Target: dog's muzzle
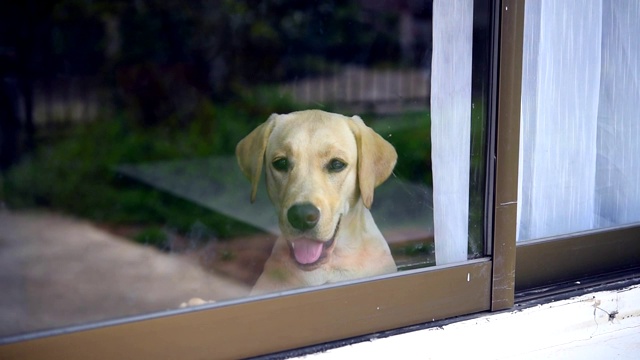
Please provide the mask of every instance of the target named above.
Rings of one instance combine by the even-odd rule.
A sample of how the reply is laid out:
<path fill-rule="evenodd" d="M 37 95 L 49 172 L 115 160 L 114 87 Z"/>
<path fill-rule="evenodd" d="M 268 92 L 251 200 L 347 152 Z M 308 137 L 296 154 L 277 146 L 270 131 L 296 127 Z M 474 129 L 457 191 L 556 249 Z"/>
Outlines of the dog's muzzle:
<path fill-rule="evenodd" d="M 304 270 L 312 270 L 316 268 L 320 265 L 327 259 L 334 247 L 337 233 L 340 227 L 341 217 L 340 217 L 330 241 L 320 241 L 304 237 L 298 238 L 288 241 L 292 257 L 300 268 Z"/>

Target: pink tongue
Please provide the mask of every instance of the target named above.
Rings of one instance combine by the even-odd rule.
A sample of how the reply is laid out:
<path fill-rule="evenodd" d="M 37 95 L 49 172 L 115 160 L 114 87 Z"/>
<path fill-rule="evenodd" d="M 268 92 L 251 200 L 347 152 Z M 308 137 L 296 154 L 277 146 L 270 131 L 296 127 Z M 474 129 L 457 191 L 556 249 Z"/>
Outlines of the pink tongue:
<path fill-rule="evenodd" d="M 323 247 L 323 243 L 303 238 L 302 239 L 293 240 L 293 248 L 295 259 L 301 264 L 310 264 L 316 262 L 320 258 L 322 251 Z"/>

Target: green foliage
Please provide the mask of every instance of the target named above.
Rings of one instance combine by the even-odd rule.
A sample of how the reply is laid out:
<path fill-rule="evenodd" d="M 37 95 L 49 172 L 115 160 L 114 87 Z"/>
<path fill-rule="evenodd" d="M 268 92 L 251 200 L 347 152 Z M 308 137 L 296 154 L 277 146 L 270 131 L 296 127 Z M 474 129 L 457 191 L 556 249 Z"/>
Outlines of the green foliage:
<path fill-rule="evenodd" d="M 397 33 L 397 15 L 378 14 L 371 20 L 354 0 L 345 1 L 331 0 L 319 2 L 310 2 L 287 0 L 274 0 L 255 2 L 247 0 L 227 0 L 215 2 L 192 2 L 187 6 L 181 1 L 140 0 L 134 3 L 124 3 L 104 9 L 108 16 L 119 21 L 120 32 L 124 35 L 113 73 L 117 74 L 152 63 L 165 66 L 164 70 L 155 74 L 159 77 L 171 77 L 172 67 L 185 64 L 195 76 L 185 80 L 189 85 L 197 87 L 221 100 L 232 99 L 242 87 L 276 82 L 295 77 L 326 73 L 331 64 L 352 64 L 375 65 L 379 63 L 397 62 L 400 53 Z M 135 74 L 128 79 L 145 85 L 145 78 Z"/>
<path fill-rule="evenodd" d="M 43 145 L 31 156 L 10 170 L 4 178 L 4 200 L 11 208 L 45 207 L 106 223 L 167 226 L 181 233 L 189 232 L 194 222 L 200 221 L 222 238 L 241 233 L 253 232 L 254 229 L 194 204 L 140 184 L 117 173 L 115 169 L 118 165 L 175 159 L 206 157 L 218 154 L 232 154 L 238 140 L 247 134 L 257 124 L 265 120 L 267 116 L 252 116 L 230 108 L 206 103 L 192 121 L 185 125 L 167 126 L 148 128 L 138 126 L 123 115 L 112 120 L 99 122 L 76 128 L 75 133 L 57 142 Z"/>
<path fill-rule="evenodd" d="M 394 254 L 403 255 L 413 257 L 424 257 L 422 256 L 433 254 L 435 250 L 433 242 L 426 242 L 423 241 L 409 244 L 399 247 L 393 249 Z"/>
<path fill-rule="evenodd" d="M 169 239 L 167 233 L 162 229 L 156 226 L 152 226 L 144 229 L 138 233 L 134 237 L 134 241 L 135 241 L 141 244 L 154 246 L 160 248 L 166 248 L 168 244 Z"/>
<path fill-rule="evenodd" d="M 368 116 L 363 117 L 363 119 L 373 119 L 372 124 L 375 130 L 394 146 L 398 155 L 398 160 L 394 172 L 395 176 L 406 180 L 431 186 L 432 182 L 431 168 L 430 113 L 427 111 L 417 111 L 415 112 L 408 112 L 395 116 L 378 117 Z"/>
<path fill-rule="evenodd" d="M 229 250 L 223 250 L 220 255 L 221 260 L 226 261 L 230 261 L 235 260 L 237 256 L 233 251 Z"/>
<path fill-rule="evenodd" d="M 237 97 L 230 103 L 236 108 L 242 109 L 248 116 L 255 117 L 267 116 L 273 113 L 278 113 L 282 114 L 306 109 L 308 107 L 295 103 L 288 95 L 282 95 L 276 88 L 268 86 L 255 86 L 251 87 L 240 87 L 236 89 Z M 263 122 L 267 118 L 261 118 Z"/>

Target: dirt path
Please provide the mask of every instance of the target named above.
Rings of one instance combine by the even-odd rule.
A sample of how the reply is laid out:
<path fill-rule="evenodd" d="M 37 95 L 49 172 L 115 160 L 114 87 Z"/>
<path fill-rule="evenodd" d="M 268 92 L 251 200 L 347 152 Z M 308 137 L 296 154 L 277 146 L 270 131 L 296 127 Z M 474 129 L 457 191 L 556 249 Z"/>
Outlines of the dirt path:
<path fill-rule="evenodd" d="M 105 232 L 85 221 L 42 212 L 11 212 L 0 209 L 0 336 L 14 335 L 19 333 L 170 309 L 193 297 L 220 300 L 245 296 L 249 290 L 247 286 L 235 280 L 209 273 L 193 262 L 180 255 L 163 253 L 153 248 L 139 245 Z"/>

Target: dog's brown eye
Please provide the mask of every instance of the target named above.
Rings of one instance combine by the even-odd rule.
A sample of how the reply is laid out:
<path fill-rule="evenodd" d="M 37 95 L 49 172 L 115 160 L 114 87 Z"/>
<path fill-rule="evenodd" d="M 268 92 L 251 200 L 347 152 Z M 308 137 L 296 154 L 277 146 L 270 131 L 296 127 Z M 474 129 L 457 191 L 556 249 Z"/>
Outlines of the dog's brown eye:
<path fill-rule="evenodd" d="M 278 171 L 284 172 L 288 170 L 289 168 L 289 163 L 287 159 L 285 158 L 279 158 L 272 162 L 273 167 Z"/>
<path fill-rule="evenodd" d="M 346 164 L 340 160 L 336 159 L 332 159 L 327 166 L 328 170 L 331 172 L 339 172 L 343 170 L 346 166 Z"/>

